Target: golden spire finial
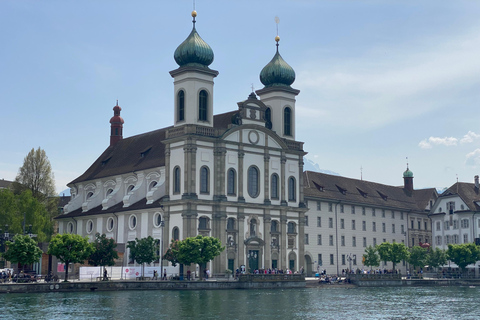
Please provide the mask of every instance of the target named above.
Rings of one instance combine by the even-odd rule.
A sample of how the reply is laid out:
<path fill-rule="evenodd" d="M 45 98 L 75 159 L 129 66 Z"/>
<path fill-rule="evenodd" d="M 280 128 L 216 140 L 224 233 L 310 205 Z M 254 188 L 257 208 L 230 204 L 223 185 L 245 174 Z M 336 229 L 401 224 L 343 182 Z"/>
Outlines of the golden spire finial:
<path fill-rule="evenodd" d="M 276 28 L 277 34 L 275 38 L 275 40 L 277 43 L 278 46 L 278 42 L 280 41 L 280 38 L 278 34 L 278 25 L 280 21 L 279 17 L 277 15 L 275 18 Z"/>

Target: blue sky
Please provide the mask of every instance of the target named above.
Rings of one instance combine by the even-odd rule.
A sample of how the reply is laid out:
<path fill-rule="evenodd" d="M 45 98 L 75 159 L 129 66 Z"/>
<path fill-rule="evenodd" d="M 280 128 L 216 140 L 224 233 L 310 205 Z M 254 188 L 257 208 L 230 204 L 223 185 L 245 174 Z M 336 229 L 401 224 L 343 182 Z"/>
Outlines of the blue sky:
<path fill-rule="evenodd" d="M 480 90 L 480 1 L 349 1 L 269 0 L 220 1 L 196 0 L 197 31 L 215 52 L 215 60 L 210 67 L 221 72 L 215 80 L 214 110 L 216 114 L 237 109 L 236 103 L 247 98 L 252 86 L 260 90 L 259 73 L 274 55 L 276 29 L 275 16 L 279 16 L 280 53 L 296 72 L 295 88 L 301 90 L 296 104 L 297 140 L 304 141 L 308 159 L 318 163 L 319 167 L 352 178 L 360 178 L 360 167 L 366 180 L 393 185 L 403 185 L 402 174 L 406 167 L 406 156 L 415 177 L 414 188 L 436 187 L 441 189 L 459 181 L 473 182 L 473 176 L 480 173 L 480 133 L 479 122 Z M 33 148 L 41 147 L 47 152 L 54 171 L 58 191 L 64 190 L 67 183 L 83 173 L 109 144 L 109 122 L 117 98 L 121 107 L 126 137 L 168 126 L 173 123 L 173 81 L 168 72 L 177 68 L 172 53 L 191 31 L 192 0 L 162 1 L 103 1 L 2 0 L 0 4 L 0 105 L 2 123 L 0 127 L 0 179 L 13 180 L 27 153 Z"/>

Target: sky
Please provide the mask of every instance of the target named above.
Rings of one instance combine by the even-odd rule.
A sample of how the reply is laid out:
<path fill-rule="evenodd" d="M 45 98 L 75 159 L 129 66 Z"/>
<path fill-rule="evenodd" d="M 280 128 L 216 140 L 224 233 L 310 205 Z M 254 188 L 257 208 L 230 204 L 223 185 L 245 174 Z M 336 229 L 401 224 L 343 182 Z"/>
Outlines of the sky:
<path fill-rule="evenodd" d="M 316 163 L 318 167 L 348 177 L 392 185 L 402 185 L 407 162 L 414 175 L 415 189 L 431 187 L 442 189 L 457 182 L 473 182 L 475 175 L 480 174 L 480 13 L 480 1 L 460 0 L 389 1 L 363 0 L 245 0 L 239 1 L 197 0 L 194 7 L 198 13 L 196 27 L 200 35 L 213 49 L 216 58 L 210 67 L 220 72 L 215 81 L 214 114 L 237 110 L 237 102 L 245 100 L 253 88 L 262 89 L 258 74 L 275 54 L 276 16 L 282 57 L 297 73 L 292 87 L 300 90 L 296 104 L 296 140 L 305 142 L 306 158 Z M 117 98 L 125 121 L 123 134 L 127 137 L 173 125 L 173 80 L 168 72 L 178 67 L 173 58 L 174 50 L 191 32 L 193 0 L 160 1 L 86 0 L 1 0 L 0 8 L 0 179 L 14 180 L 28 152 L 39 147 L 46 151 L 54 171 L 57 191 L 65 190 L 68 183 L 83 173 L 109 145 L 110 121 Z"/>

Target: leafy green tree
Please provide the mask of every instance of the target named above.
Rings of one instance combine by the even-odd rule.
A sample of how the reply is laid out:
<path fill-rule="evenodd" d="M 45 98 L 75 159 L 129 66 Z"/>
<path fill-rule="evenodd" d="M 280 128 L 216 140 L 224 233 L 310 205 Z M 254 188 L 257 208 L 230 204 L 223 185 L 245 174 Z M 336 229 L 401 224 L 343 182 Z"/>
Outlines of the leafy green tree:
<path fill-rule="evenodd" d="M 137 263 L 142 265 L 142 278 L 144 275 L 144 268 L 145 264 L 149 264 L 153 262 L 158 259 L 157 250 L 158 252 L 158 243 L 153 237 L 149 236 L 141 239 L 136 238 L 135 241 L 129 241 L 127 246 L 130 250 L 130 256 L 129 254 L 130 259 L 135 260 Z"/>
<path fill-rule="evenodd" d="M 117 246 L 114 239 L 107 238 L 105 234 L 100 235 L 99 233 L 96 233 L 96 237 L 93 243 L 94 251 L 90 256 L 88 260 L 88 264 L 95 266 L 103 266 L 105 271 L 106 266 L 115 266 L 115 259 L 118 259 L 118 254 L 115 249 Z"/>
<path fill-rule="evenodd" d="M 61 262 L 65 263 L 65 282 L 69 281 L 68 280 L 68 268 L 70 263 L 81 263 L 88 259 L 94 250 L 93 244 L 89 243 L 87 237 L 82 237 L 76 234 L 58 234 L 52 238 L 49 245 L 48 253 L 53 255 L 57 257 Z"/>
<path fill-rule="evenodd" d="M 163 256 L 163 259 L 171 262 L 174 267 L 179 263 L 178 258 L 177 259 L 180 246 L 179 243 L 181 241 L 172 239 L 170 245 L 170 247 L 168 248 Z"/>
<path fill-rule="evenodd" d="M 409 250 L 410 252 L 407 262 L 415 268 L 418 267 L 423 267 L 426 265 L 427 249 L 419 246 L 414 246 Z"/>
<path fill-rule="evenodd" d="M 27 235 L 22 235 L 18 234 L 13 237 L 13 242 L 7 241 L 6 243 L 8 248 L 6 253 L 4 254 L 4 258 L 9 261 L 13 263 L 18 263 L 22 265 L 25 270 L 25 265 L 29 265 L 39 261 L 42 255 L 42 250 L 38 246 L 36 241 Z"/>
<path fill-rule="evenodd" d="M 378 267 L 380 264 L 380 258 L 378 254 L 376 249 L 372 246 L 368 246 L 365 250 L 365 254 L 363 256 L 363 263 L 365 266 L 373 267 Z"/>
<path fill-rule="evenodd" d="M 48 241 L 53 231 L 53 222 L 49 213 L 44 203 L 33 197 L 30 190 L 24 190 L 21 194 L 16 194 L 8 189 L 2 189 L 0 192 L 0 226 L 8 225 L 10 234 L 23 234 L 25 232 L 29 231 L 28 225 L 32 226 L 31 230 L 33 234 L 37 234 L 37 241 L 40 242 Z M 25 224 L 25 228 L 24 230 L 23 224 Z"/>
<path fill-rule="evenodd" d="M 206 264 L 220 254 L 225 248 L 221 243 L 219 239 L 214 237 L 207 237 L 199 235 L 195 237 L 190 237 L 183 240 L 179 242 L 179 249 L 177 255 L 177 259 L 179 263 L 187 265 L 192 264 L 199 264 L 200 268 L 200 277 L 202 280 L 203 274 L 203 270 Z"/>
<path fill-rule="evenodd" d="M 426 260 L 426 264 L 434 268 L 437 268 L 446 264 L 447 263 L 447 259 L 445 251 L 437 247 L 438 248 L 432 249 L 431 249 L 427 255 Z"/>
<path fill-rule="evenodd" d="M 31 190 L 33 196 L 38 199 L 43 200 L 47 197 L 55 196 L 55 183 L 54 176 L 50 162 L 44 150 L 39 147 L 36 151 L 33 147 L 24 159 L 24 163 L 20 168 L 13 185 L 14 190 L 19 193 L 26 189 Z"/>
<path fill-rule="evenodd" d="M 480 247 L 472 243 L 466 243 L 462 244 L 449 244 L 448 249 L 446 253 L 447 258 L 461 268 L 462 272 L 465 272 L 465 270 L 468 265 L 476 263 L 480 258 Z"/>
<path fill-rule="evenodd" d="M 391 261 L 393 264 L 393 269 L 395 272 L 395 267 L 399 262 L 403 260 L 407 260 L 409 255 L 407 247 L 402 243 L 396 243 L 398 242 L 391 243 L 385 242 L 376 246 L 377 251 L 382 261 Z"/>

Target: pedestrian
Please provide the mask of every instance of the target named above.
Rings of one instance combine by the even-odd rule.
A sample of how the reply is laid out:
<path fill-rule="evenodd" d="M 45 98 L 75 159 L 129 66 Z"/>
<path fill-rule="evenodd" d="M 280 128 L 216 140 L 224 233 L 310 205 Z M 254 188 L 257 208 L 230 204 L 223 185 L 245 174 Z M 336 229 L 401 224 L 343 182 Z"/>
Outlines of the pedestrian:
<path fill-rule="evenodd" d="M 166 280 L 167 278 L 167 273 L 166 269 L 164 269 L 163 274 L 163 280 Z"/>
<path fill-rule="evenodd" d="M 105 267 L 104 268 L 104 278 L 103 276 L 104 280 L 104 281 L 108 280 L 108 273 Z"/>
<path fill-rule="evenodd" d="M 210 275 L 210 270 L 208 269 L 206 269 L 206 279 L 208 279 Z"/>
<path fill-rule="evenodd" d="M 191 271 L 189 270 L 187 270 L 187 280 L 191 281 L 190 280 L 191 274 Z"/>

